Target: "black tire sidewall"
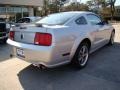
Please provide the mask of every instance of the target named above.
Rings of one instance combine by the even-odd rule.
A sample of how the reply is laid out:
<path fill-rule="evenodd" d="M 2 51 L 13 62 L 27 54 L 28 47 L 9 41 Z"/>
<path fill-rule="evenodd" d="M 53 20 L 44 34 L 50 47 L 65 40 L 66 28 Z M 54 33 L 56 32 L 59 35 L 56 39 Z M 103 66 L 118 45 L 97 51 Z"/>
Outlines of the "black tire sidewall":
<path fill-rule="evenodd" d="M 88 59 L 89 57 L 89 45 L 85 42 L 84 42 L 80 44 L 77 50 L 73 59 L 73 62 L 76 67 L 80 68 L 84 68 L 87 64 L 88 60 L 87 61 L 85 64 L 85 65 L 82 66 L 79 62 L 78 57 L 80 49 L 84 46 L 86 46 L 88 50 Z"/>
<path fill-rule="evenodd" d="M 115 42 L 112 43 L 111 39 L 113 38 L 112 35 L 114 32 L 114 36 L 115 38 L 115 33 L 116 32 L 112 31 L 110 38 L 108 45 L 113 45 L 114 43 Z"/>

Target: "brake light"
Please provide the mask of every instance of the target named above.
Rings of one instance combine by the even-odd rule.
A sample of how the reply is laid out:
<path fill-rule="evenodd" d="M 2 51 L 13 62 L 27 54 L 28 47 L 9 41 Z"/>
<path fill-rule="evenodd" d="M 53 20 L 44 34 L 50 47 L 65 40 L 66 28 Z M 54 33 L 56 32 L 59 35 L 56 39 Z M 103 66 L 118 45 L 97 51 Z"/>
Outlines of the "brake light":
<path fill-rule="evenodd" d="M 36 33 L 34 41 L 34 44 L 37 45 L 50 46 L 52 42 L 52 35 L 48 33 Z"/>
<path fill-rule="evenodd" d="M 10 31 L 9 36 L 10 39 L 13 40 L 14 40 L 14 31 Z"/>

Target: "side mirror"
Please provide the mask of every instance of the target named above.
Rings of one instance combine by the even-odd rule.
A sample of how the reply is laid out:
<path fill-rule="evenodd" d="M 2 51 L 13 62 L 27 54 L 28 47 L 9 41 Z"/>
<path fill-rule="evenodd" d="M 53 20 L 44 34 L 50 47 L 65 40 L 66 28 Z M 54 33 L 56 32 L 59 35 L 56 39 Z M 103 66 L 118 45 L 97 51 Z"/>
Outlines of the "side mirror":
<path fill-rule="evenodd" d="M 104 20 L 103 23 L 105 24 L 109 24 L 108 20 Z"/>
<path fill-rule="evenodd" d="M 106 23 L 102 22 L 100 22 L 96 25 L 104 25 Z"/>
<path fill-rule="evenodd" d="M 103 21 L 97 24 L 98 25 L 105 25 L 110 23 L 106 20 Z"/>

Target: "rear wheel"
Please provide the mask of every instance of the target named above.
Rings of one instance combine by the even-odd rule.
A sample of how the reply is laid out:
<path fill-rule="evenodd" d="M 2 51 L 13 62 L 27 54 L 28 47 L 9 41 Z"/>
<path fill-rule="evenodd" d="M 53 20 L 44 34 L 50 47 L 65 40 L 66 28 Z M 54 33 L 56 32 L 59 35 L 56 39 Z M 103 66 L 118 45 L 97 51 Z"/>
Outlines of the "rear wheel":
<path fill-rule="evenodd" d="M 112 31 L 110 39 L 108 44 L 111 45 L 115 44 L 114 43 L 115 33 L 116 32 Z"/>
<path fill-rule="evenodd" d="M 73 62 L 75 65 L 76 66 L 79 68 L 81 68 L 85 67 L 88 61 L 89 53 L 89 45 L 87 43 L 83 42 L 84 43 L 81 43 L 77 51 L 76 52 Z"/>

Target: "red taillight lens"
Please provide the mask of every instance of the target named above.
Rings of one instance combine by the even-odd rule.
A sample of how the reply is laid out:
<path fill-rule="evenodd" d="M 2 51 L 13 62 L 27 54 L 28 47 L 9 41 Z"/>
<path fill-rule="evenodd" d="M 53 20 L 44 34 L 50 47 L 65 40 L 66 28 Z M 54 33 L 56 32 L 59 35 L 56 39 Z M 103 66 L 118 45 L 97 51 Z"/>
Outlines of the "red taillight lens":
<path fill-rule="evenodd" d="M 14 40 L 14 31 L 10 31 L 9 36 L 10 39 L 13 40 Z"/>
<path fill-rule="evenodd" d="M 36 33 L 34 41 L 34 44 L 39 45 L 46 46 L 50 46 L 52 42 L 52 35 L 47 33 Z"/>

